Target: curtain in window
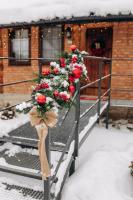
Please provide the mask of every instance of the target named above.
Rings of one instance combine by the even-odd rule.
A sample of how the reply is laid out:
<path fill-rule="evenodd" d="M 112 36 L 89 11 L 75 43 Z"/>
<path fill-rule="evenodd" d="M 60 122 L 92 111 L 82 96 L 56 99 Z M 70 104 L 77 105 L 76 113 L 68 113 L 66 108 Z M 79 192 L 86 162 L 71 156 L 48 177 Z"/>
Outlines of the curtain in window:
<path fill-rule="evenodd" d="M 62 30 L 61 26 L 58 26 L 54 27 L 47 27 L 43 29 L 43 33 L 42 48 L 42 54 L 43 58 L 49 59 L 53 59 L 58 57 L 61 52 L 62 48 L 61 49 L 62 45 L 62 38 L 61 36 Z"/>
<path fill-rule="evenodd" d="M 12 52 L 12 56 L 16 58 L 17 60 L 24 59 L 25 59 L 25 60 L 29 58 L 29 45 L 28 30 L 26 29 L 22 30 L 24 29 L 20 30 L 17 30 L 15 31 L 11 41 Z"/>

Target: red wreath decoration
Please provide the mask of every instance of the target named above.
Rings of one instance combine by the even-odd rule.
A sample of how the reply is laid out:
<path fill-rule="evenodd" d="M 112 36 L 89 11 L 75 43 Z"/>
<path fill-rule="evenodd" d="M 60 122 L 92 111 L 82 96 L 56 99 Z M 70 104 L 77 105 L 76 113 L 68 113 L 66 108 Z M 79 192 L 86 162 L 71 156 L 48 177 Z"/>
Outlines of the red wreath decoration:
<path fill-rule="evenodd" d="M 96 40 L 92 43 L 91 48 L 91 55 L 93 56 L 102 57 L 104 55 L 105 51 L 105 44 L 103 40 Z"/>

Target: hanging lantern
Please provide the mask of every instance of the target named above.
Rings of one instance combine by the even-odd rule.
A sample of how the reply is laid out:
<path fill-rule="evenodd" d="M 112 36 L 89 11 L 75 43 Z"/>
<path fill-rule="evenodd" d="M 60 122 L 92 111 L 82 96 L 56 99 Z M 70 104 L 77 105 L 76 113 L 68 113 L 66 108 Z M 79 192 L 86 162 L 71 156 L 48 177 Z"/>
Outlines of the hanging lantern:
<path fill-rule="evenodd" d="M 67 38 L 70 39 L 71 39 L 72 35 L 72 28 L 71 27 L 67 27 L 65 31 L 66 35 Z"/>

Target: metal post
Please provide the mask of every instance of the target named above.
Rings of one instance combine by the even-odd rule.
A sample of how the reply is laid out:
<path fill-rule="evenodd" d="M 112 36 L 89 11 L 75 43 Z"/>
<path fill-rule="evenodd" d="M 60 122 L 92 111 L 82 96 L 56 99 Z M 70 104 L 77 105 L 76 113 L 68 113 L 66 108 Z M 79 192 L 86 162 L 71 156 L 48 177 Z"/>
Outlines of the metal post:
<path fill-rule="evenodd" d="M 42 71 L 42 64 L 40 60 L 39 62 L 39 70 L 38 68 L 39 72 L 39 78 L 38 82 L 40 83 Z"/>
<path fill-rule="evenodd" d="M 108 82 L 108 89 L 110 89 L 108 95 L 108 103 L 106 115 L 106 129 L 108 129 L 109 119 L 109 114 L 110 106 L 111 92 L 111 86 L 112 72 L 112 61 L 110 61 L 109 66 L 109 74 L 110 74 Z"/>
<path fill-rule="evenodd" d="M 75 130 L 75 144 L 74 157 L 78 157 L 79 143 L 79 134 L 78 130 L 79 126 L 80 114 L 80 82 L 78 82 L 76 86 L 76 91 L 77 89 L 78 93 L 76 97 L 76 106 L 75 119 L 76 123 L 77 122 Z"/>
<path fill-rule="evenodd" d="M 75 171 L 75 162 L 77 155 L 78 157 L 79 143 L 79 134 L 78 130 L 79 126 L 80 114 L 80 83 L 79 81 L 76 85 L 76 91 L 78 91 L 76 98 L 76 105 L 75 118 L 76 124 L 74 136 L 75 143 L 73 157 L 73 159 L 69 172 L 70 177 Z"/>
<path fill-rule="evenodd" d="M 98 104 L 98 109 L 97 107 L 98 115 L 98 122 L 99 124 L 100 116 L 101 102 L 101 81 L 102 75 L 103 61 L 101 60 L 100 59 L 98 71 L 98 77 L 99 75 L 98 79 L 99 77 L 98 86 L 98 101 L 99 99 Z"/>
<path fill-rule="evenodd" d="M 49 177 L 45 180 L 44 181 L 44 200 L 50 200 L 50 177 Z M 51 167 L 51 160 L 50 145 L 50 134 L 49 131 L 46 139 L 45 142 L 46 153 L 49 164 Z"/>

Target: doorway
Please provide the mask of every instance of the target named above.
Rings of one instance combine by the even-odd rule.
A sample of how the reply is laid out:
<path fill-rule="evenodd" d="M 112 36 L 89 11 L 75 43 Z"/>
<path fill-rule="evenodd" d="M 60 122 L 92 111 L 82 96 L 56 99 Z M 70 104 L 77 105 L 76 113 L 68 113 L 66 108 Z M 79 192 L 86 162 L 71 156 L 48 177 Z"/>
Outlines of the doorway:
<path fill-rule="evenodd" d="M 107 28 L 102 28 L 88 29 L 86 33 L 86 50 L 89 54 L 90 56 L 105 57 L 111 58 L 112 56 L 112 38 L 113 32 L 111 27 Z M 94 81 L 98 79 L 98 68 L 99 62 L 96 60 L 91 60 L 86 58 L 85 61 L 90 81 Z M 95 96 L 97 95 L 97 91 L 98 85 L 96 84 L 92 86 L 92 87 L 85 91 L 85 95 L 90 95 Z M 109 71 L 109 68 L 107 63 L 104 63 L 102 73 L 103 76 L 107 75 Z M 107 80 L 103 80 L 101 85 L 102 89 L 102 93 L 103 92 L 107 89 L 108 80 L 106 79 Z"/>

